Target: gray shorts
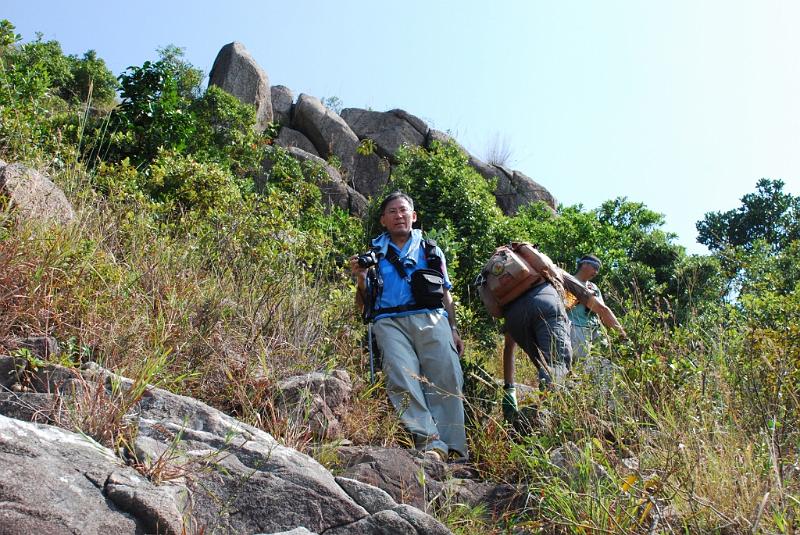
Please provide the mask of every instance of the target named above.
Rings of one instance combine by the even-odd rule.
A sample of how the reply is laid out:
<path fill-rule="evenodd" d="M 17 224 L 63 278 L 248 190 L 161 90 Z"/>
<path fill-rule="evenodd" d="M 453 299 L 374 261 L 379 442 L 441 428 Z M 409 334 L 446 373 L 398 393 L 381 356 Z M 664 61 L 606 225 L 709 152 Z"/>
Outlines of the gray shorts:
<path fill-rule="evenodd" d="M 518 345 L 527 353 L 539 370 L 539 377 L 546 382 L 552 382 L 552 374 L 547 368 L 560 367 L 571 367 L 572 353 L 570 335 L 570 324 L 562 299 L 553 286 L 548 283 L 543 283 L 531 289 L 505 307 L 504 312 L 507 331 Z"/>

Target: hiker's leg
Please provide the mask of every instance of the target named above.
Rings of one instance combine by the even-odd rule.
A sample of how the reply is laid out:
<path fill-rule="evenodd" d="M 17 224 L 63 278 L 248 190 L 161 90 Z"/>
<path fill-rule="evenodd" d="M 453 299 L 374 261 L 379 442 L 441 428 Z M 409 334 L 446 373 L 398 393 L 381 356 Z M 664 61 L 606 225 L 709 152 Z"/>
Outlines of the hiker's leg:
<path fill-rule="evenodd" d="M 421 384 L 428 407 L 443 442 L 447 444 L 449 450 L 454 450 L 462 457 L 467 457 L 467 447 L 464 423 L 463 390 L 463 376 L 456 348 L 453 343 L 452 333 L 447 319 L 444 315 L 436 313 L 408 315 L 404 320 L 408 321 L 415 349 L 419 359 L 422 376 Z"/>
<path fill-rule="evenodd" d="M 441 439 L 433 418 L 428 408 L 424 393 L 420 384 L 420 365 L 412 343 L 402 318 L 384 318 L 374 322 L 373 333 L 383 356 L 382 368 L 386 376 L 386 384 L 388 396 L 405 428 L 412 434 L 417 449 L 426 449 L 437 448 L 447 452 L 447 446 Z"/>

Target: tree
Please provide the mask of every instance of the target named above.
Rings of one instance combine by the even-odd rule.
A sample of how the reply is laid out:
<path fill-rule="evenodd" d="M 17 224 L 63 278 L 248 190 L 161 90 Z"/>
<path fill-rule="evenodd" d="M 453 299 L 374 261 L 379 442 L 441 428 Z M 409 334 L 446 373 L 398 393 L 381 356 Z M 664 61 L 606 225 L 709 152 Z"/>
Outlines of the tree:
<path fill-rule="evenodd" d="M 741 197 L 741 207 L 725 212 L 710 212 L 695 225 L 699 233 L 698 242 L 706 246 L 713 251 L 719 251 L 729 247 L 742 247 L 746 250 L 751 250 L 757 240 L 764 240 L 775 252 L 782 249 L 795 240 L 800 239 L 800 198 L 783 192 L 784 181 L 763 178 L 756 184 L 756 192 L 747 194 Z"/>

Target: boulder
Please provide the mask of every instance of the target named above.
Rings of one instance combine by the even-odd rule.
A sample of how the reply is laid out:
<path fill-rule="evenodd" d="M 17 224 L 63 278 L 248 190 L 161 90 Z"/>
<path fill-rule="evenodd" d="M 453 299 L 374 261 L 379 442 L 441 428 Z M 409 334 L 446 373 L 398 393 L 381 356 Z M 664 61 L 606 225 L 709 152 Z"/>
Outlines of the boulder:
<path fill-rule="evenodd" d="M 389 181 L 391 173 L 391 165 L 388 159 L 373 153 L 368 155 L 356 154 L 354 161 L 354 168 L 351 181 L 353 188 L 365 197 L 373 197 L 383 192 L 386 185 Z"/>
<path fill-rule="evenodd" d="M 395 155 L 402 145 L 419 146 L 424 145 L 428 131 L 427 125 L 420 119 L 402 110 L 393 110 L 386 112 L 379 112 L 355 108 L 347 108 L 340 114 L 360 140 L 372 140 L 379 155 L 389 159 L 393 164 L 397 162 Z"/>
<path fill-rule="evenodd" d="M 275 394 L 277 407 L 280 413 L 298 426 L 308 425 L 315 436 L 320 438 L 333 439 L 341 438 L 341 425 L 338 419 L 346 410 L 352 389 L 350 378 L 346 371 L 337 370 L 331 374 L 316 372 L 289 378 L 279 382 Z"/>
<path fill-rule="evenodd" d="M 291 115 L 294 98 L 293 92 L 288 87 L 281 85 L 271 86 L 270 90 L 273 115 L 273 121 L 285 126 L 291 124 Z"/>
<path fill-rule="evenodd" d="M 279 444 L 270 434 L 243 423 L 199 401 L 150 387 L 125 419 L 138 427 L 131 460 L 143 474 L 123 464 L 113 452 L 85 436 L 48 425 L 34 424 L 0 415 L 0 531 L 12 533 L 151 533 L 179 534 L 187 531 L 217 533 L 406 533 L 420 535 L 447 533 L 446 528 L 421 511 L 398 505 L 384 492 L 355 481 L 336 478 L 312 458 Z M 336 372 L 319 378 L 312 373 L 304 380 L 289 381 L 297 385 L 316 385 L 318 393 L 333 405 L 346 402 L 349 395 L 346 374 Z M 80 372 L 84 380 L 109 388 L 112 382 L 124 391 L 134 382 L 116 376 L 96 365 Z M 79 410 L 80 399 L 71 399 L 64 393 L 56 405 L 56 394 L 34 393 L 49 398 L 51 405 Z M 7 368 L 13 357 L 0 357 L 0 368 Z M 62 376 L 77 376 L 75 371 L 63 370 Z M 0 401 L 0 412 L 8 407 Z"/>
<path fill-rule="evenodd" d="M 222 47 L 215 60 L 210 73 L 209 85 L 215 85 L 238 98 L 241 102 L 255 106 L 256 112 L 256 130 L 261 133 L 273 119 L 273 114 L 269 80 L 267 74 L 258 64 L 242 44 L 237 42 L 232 42 Z"/>
<path fill-rule="evenodd" d="M 125 467 L 112 451 L 86 437 L 51 426 L 20 421 L 0 415 L 0 524 L 4 533 L 32 533 L 55 534 L 86 533 L 154 533 L 155 524 L 150 519 L 161 518 L 158 533 L 181 533 L 182 523 L 179 506 L 172 498 L 170 493 L 157 488 L 137 475 L 133 469 Z M 141 498 L 139 507 L 126 507 L 130 502 L 118 503 L 114 492 L 108 494 L 108 483 L 114 473 L 119 473 L 148 494 L 151 499 Z"/>
<path fill-rule="evenodd" d="M 430 128 L 425 140 L 425 148 L 429 150 L 433 147 L 434 141 L 442 144 L 453 143 L 466 154 L 469 156 L 469 152 L 451 136 L 444 132 Z"/>
<path fill-rule="evenodd" d="M 11 164 L 0 167 L 0 195 L 8 198 L 10 207 L 15 210 L 25 219 L 61 224 L 66 224 L 75 218 L 74 210 L 61 189 L 52 182 L 46 175 L 21 164 Z"/>
<path fill-rule="evenodd" d="M 341 169 L 346 173 L 351 173 L 354 168 L 354 161 L 359 140 L 356 135 L 342 118 L 333 111 L 324 106 L 319 99 L 302 93 L 298 98 L 294 108 L 291 126 L 304 134 L 311 140 L 320 156 L 325 159 L 334 156 L 341 162 Z"/>
<path fill-rule="evenodd" d="M 369 154 L 361 154 L 357 151 L 360 141 L 340 115 L 327 108 L 316 98 L 301 93 L 293 111 L 292 126 L 307 136 L 311 141 L 321 157 L 330 161 L 331 155 L 340 161 L 338 171 L 345 182 L 364 197 L 373 196 L 381 192 L 389 179 L 391 168 L 389 160 L 376 152 Z"/>
<path fill-rule="evenodd" d="M 468 163 L 472 167 L 487 180 L 492 180 L 496 181 L 494 193 L 498 205 L 506 215 L 514 215 L 521 206 L 535 202 L 542 201 L 554 212 L 557 205 L 556 199 L 548 190 L 519 171 L 513 171 L 504 167 L 485 163 L 470 154 Z"/>
<path fill-rule="evenodd" d="M 315 156 L 319 156 L 318 152 L 311 141 L 304 135 L 300 132 L 285 126 L 280 129 L 278 137 L 274 140 L 275 144 L 284 148 L 296 147 L 306 152 Z"/>

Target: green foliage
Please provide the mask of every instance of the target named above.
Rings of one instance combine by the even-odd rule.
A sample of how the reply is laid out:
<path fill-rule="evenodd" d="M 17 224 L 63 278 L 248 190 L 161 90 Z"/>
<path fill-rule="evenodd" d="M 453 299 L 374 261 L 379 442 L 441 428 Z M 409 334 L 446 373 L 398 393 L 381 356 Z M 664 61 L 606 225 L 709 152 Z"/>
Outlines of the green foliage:
<path fill-rule="evenodd" d="M 107 107 L 114 104 L 118 85 L 116 78 L 107 67 L 103 59 L 98 57 L 96 51 L 88 50 L 81 59 L 73 55 L 69 56 L 70 68 L 72 75 L 72 82 L 63 88 L 62 95 L 67 99 L 75 99 L 79 102 L 86 102 L 91 97 L 94 104 Z"/>
<path fill-rule="evenodd" d="M 178 73 L 171 69 L 169 64 L 162 60 L 154 63 L 147 60 L 141 67 L 129 67 L 127 71 L 119 77 L 122 101 L 111 117 L 115 137 L 112 138 L 113 158 L 119 160 L 130 158 L 138 165 L 147 164 L 153 160 L 160 149 L 165 149 L 181 152 L 185 150 L 196 129 L 194 118 L 189 112 L 191 101 L 179 92 Z"/>
<path fill-rule="evenodd" d="M 742 205 L 738 208 L 724 212 L 710 212 L 696 225 L 699 233 L 698 241 L 713 251 L 719 251 L 727 247 L 742 247 L 747 250 L 758 240 L 764 240 L 774 250 L 782 249 L 795 240 L 800 239 L 800 198 L 783 192 L 784 181 L 780 180 L 770 180 L 765 178 L 758 181 L 755 192 L 744 195 L 741 199 Z"/>

